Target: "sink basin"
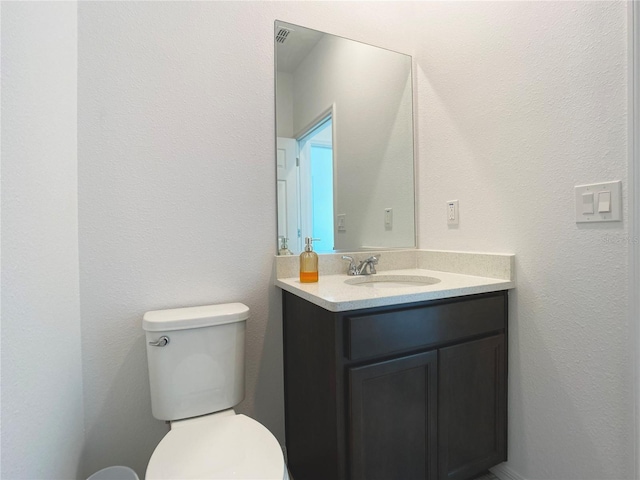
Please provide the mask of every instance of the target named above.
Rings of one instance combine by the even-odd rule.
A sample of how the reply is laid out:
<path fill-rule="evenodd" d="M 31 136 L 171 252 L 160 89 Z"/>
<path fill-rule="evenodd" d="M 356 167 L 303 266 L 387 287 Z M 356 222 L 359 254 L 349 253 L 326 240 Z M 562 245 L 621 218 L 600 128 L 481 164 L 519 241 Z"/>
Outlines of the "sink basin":
<path fill-rule="evenodd" d="M 358 276 L 345 280 L 345 284 L 370 288 L 395 288 L 422 287 L 439 283 L 440 279 L 433 277 L 418 275 L 405 275 L 391 274 L 387 275 L 381 274 L 376 274 L 365 276 Z"/>

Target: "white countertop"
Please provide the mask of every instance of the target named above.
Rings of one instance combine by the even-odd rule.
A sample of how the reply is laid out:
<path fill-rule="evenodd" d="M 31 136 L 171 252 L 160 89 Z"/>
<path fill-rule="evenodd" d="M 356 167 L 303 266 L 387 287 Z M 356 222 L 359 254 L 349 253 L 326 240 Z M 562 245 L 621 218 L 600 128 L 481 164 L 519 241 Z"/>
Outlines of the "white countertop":
<path fill-rule="evenodd" d="M 515 287 L 514 282 L 509 280 L 476 276 L 422 269 L 404 269 L 400 270 L 386 270 L 378 275 L 411 275 L 435 277 L 442 281 L 433 285 L 411 286 L 395 286 L 391 288 L 372 288 L 347 284 L 344 280 L 358 278 L 344 274 L 330 275 L 321 275 L 317 283 L 301 283 L 298 277 L 276 279 L 275 284 L 282 289 L 296 295 L 330 311 L 337 312 L 358 309 L 392 305 L 447 298 L 511 289 Z"/>

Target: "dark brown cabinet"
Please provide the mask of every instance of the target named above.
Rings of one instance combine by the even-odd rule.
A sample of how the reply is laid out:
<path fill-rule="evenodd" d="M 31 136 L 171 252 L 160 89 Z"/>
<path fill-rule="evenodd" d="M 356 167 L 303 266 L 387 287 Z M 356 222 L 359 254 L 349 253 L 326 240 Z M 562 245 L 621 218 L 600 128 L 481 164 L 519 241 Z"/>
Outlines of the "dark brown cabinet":
<path fill-rule="evenodd" d="M 441 349 L 440 350 L 438 417 L 439 433 L 439 479 L 464 480 L 470 478 L 504 460 L 506 456 L 506 428 L 505 335 L 502 334 Z"/>
<path fill-rule="evenodd" d="M 437 427 L 437 353 L 432 351 L 349 369 L 349 401 L 351 413 L 350 432 L 350 450 L 351 479 L 386 480 L 391 478 L 408 479 L 436 479 Z"/>
<path fill-rule="evenodd" d="M 506 459 L 506 374 L 507 292 L 500 292 L 450 299 L 344 312 L 330 312 L 285 291 L 283 297 L 284 322 L 285 424 L 289 468 L 295 480 L 318 479 L 370 480 L 469 479 Z"/>

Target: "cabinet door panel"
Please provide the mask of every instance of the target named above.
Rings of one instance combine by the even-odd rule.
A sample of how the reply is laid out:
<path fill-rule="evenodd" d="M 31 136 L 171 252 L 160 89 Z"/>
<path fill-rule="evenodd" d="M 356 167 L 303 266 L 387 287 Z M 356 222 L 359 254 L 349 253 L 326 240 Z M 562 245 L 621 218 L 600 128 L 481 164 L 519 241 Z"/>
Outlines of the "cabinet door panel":
<path fill-rule="evenodd" d="M 439 359 L 439 477 L 443 479 L 462 480 L 470 478 L 477 474 L 506 459 L 506 410 L 505 345 L 504 334 L 441 349 Z"/>
<path fill-rule="evenodd" d="M 433 351 L 355 368 L 349 369 L 351 428 L 350 448 L 351 480 L 383 480 L 396 479 L 411 480 L 436 479 L 437 467 L 435 463 L 437 456 L 437 412 L 436 408 L 437 394 L 437 352 Z"/>

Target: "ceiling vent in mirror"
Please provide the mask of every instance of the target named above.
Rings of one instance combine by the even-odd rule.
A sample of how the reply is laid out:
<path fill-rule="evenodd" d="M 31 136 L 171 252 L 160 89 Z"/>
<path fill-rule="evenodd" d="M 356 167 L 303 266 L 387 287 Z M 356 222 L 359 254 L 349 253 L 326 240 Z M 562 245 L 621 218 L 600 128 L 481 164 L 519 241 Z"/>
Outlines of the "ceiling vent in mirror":
<path fill-rule="evenodd" d="M 276 34 L 276 42 L 283 44 L 287 39 L 289 35 L 291 32 L 291 30 L 280 26 Z"/>

